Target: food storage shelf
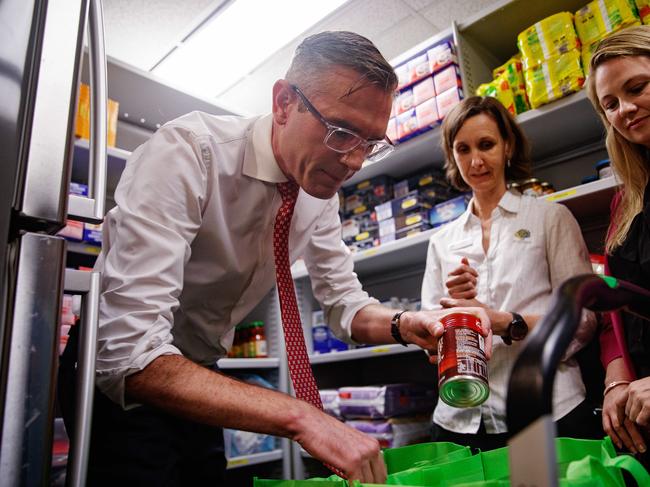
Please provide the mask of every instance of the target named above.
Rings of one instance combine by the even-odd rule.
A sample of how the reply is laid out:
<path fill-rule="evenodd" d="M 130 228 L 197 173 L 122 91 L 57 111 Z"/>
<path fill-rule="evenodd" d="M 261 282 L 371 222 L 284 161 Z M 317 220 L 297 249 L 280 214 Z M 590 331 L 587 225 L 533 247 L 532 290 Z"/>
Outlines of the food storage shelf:
<path fill-rule="evenodd" d="M 405 238 L 367 249 L 356 252 L 353 256 L 354 262 L 354 269 L 357 274 L 362 276 L 369 275 L 379 272 L 387 272 L 408 267 L 416 264 L 425 262 L 429 239 L 441 226 Z M 303 260 L 295 263 L 292 267 L 292 274 L 295 279 L 300 279 L 308 276 Z"/>
<path fill-rule="evenodd" d="M 283 449 L 276 449 L 271 451 L 236 457 L 227 459 L 227 469 L 232 469 L 280 460 L 282 459 L 283 453 Z"/>
<path fill-rule="evenodd" d="M 424 353 L 421 348 L 414 345 L 405 346 L 397 344 L 385 345 L 361 348 L 344 351 L 340 351 L 323 354 L 313 354 L 309 356 L 310 363 L 315 364 L 319 364 L 378 357 L 407 353 L 418 352 Z"/>
<path fill-rule="evenodd" d="M 604 214 L 608 214 L 611 200 L 616 190 L 618 183 L 614 175 L 606 178 L 601 179 L 588 183 L 558 191 L 549 195 L 544 196 L 545 200 L 565 204 L 578 220 Z"/>
<path fill-rule="evenodd" d="M 220 369 L 249 369 L 272 368 L 277 368 L 279 365 L 279 359 L 274 357 L 270 357 L 268 358 L 223 358 L 218 360 L 217 364 Z"/>

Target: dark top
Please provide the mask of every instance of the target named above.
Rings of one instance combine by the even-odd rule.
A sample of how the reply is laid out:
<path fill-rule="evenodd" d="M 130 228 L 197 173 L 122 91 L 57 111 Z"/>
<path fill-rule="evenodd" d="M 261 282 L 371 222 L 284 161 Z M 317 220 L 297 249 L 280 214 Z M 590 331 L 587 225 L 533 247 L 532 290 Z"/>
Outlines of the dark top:
<path fill-rule="evenodd" d="M 650 183 L 647 184 L 644 194 L 644 203 L 643 210 L 635 216 L 625 241 L 608 259 L 611 274 L 615 277 L 640 286 L 646 289 L 650 289 Z M 650 376 L 650 322 L 625 312 L 622 314 L 626 343 L 638 378 Z"/>

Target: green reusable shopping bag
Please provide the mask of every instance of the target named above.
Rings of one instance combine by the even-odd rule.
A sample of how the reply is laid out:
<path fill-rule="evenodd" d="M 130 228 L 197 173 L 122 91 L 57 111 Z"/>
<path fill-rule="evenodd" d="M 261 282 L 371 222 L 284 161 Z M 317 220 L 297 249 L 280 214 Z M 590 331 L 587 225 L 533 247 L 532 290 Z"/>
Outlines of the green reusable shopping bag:
<path fill-rule="evenodd" d="M 469 447 L 459 445 L 454 443 L 446 442 L 430 442 L 389 449 L 384 450 L 384 460 L 386 464 L 388 474 L 399 472 L 412 468 L 421 466 L 432 465 L 449 462 L 462 458 L 470 457 L 472 453 Z"/>
<path fill-rule="evenodd" d="M 449 462 L 433 465 L 418 466 L 404 471 L 387 475 L 386 485 L 405 485 L 413 487 L 424 486 L 451 486 L 461 482 L 466 482 L 484 480 L 483 467 L 480 454 L 458 459 Z"/>
<path fill-rule="evenodd" d="M 337 477 L 339 480 L 322 479 L 316 478 L 308 480 L 267 480 L 254 477 L 254 487 L 314 487 L 315 483 L 319 487 L 348 487 L 348 482 Z"/>

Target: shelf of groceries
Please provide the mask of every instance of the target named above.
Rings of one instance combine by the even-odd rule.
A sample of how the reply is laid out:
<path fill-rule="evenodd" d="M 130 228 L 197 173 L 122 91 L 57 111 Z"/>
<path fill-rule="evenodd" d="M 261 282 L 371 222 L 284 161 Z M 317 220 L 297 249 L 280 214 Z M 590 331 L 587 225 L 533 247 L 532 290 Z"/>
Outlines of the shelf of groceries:
<path fill-rule="evenodd" d="M 419 351 L 422 352 L 421 348 L 414 345 L 405 346 L 397 344 L 386 345 L 366 347 L 340 351 L 333 351 L 328 353 L 318 354 L 311 354 L 309 357 L 310 363 L 315 365 L 327 363 L 370 358 L 381 357 L 406 353 L 411 353 Z"/>
<path fill-rule="evenodd" d="M 381 271 L 387 272 L 425 262 L 429 238 L 443 226 L 443 225 L 388 243 L 355 252 L 353 256 L 355 267 L 355 272 L 360 275 L 366 275 Z M 602 214 L 608 211 L 611 198 L 615 191 L 617 184 L 614 175 L 598 180 L 562 190 L 542 197 L 548 201 L 565 204 L 574 214 L 579 221 L 582 216 L 594 214 Z M 295 280 L 309 277 L 304 261 L 300 260 L 292 266 L 292 274 Z"/>
<path fill-rule="evenodd" d="M 264 463 L 281 460 L 283 456 L 283 449 L 275 449 L 267 452 L 256 453 L 249 455 L 240 456 L 227 459 L 227 469 L 233 469 Z"/>

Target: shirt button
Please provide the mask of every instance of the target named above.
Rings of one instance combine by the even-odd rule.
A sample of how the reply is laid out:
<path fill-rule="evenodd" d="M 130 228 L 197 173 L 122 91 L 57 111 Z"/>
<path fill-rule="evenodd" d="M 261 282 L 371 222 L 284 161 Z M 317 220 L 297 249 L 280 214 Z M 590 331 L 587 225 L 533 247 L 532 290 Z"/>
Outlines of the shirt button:
<path fill-rule="evenodd" d="M 160 337 L 156 336 L 152 338 L 149 343 L 151 349 L 154 349 L 158 347 L 162 344 L 162 341 Z"/>

